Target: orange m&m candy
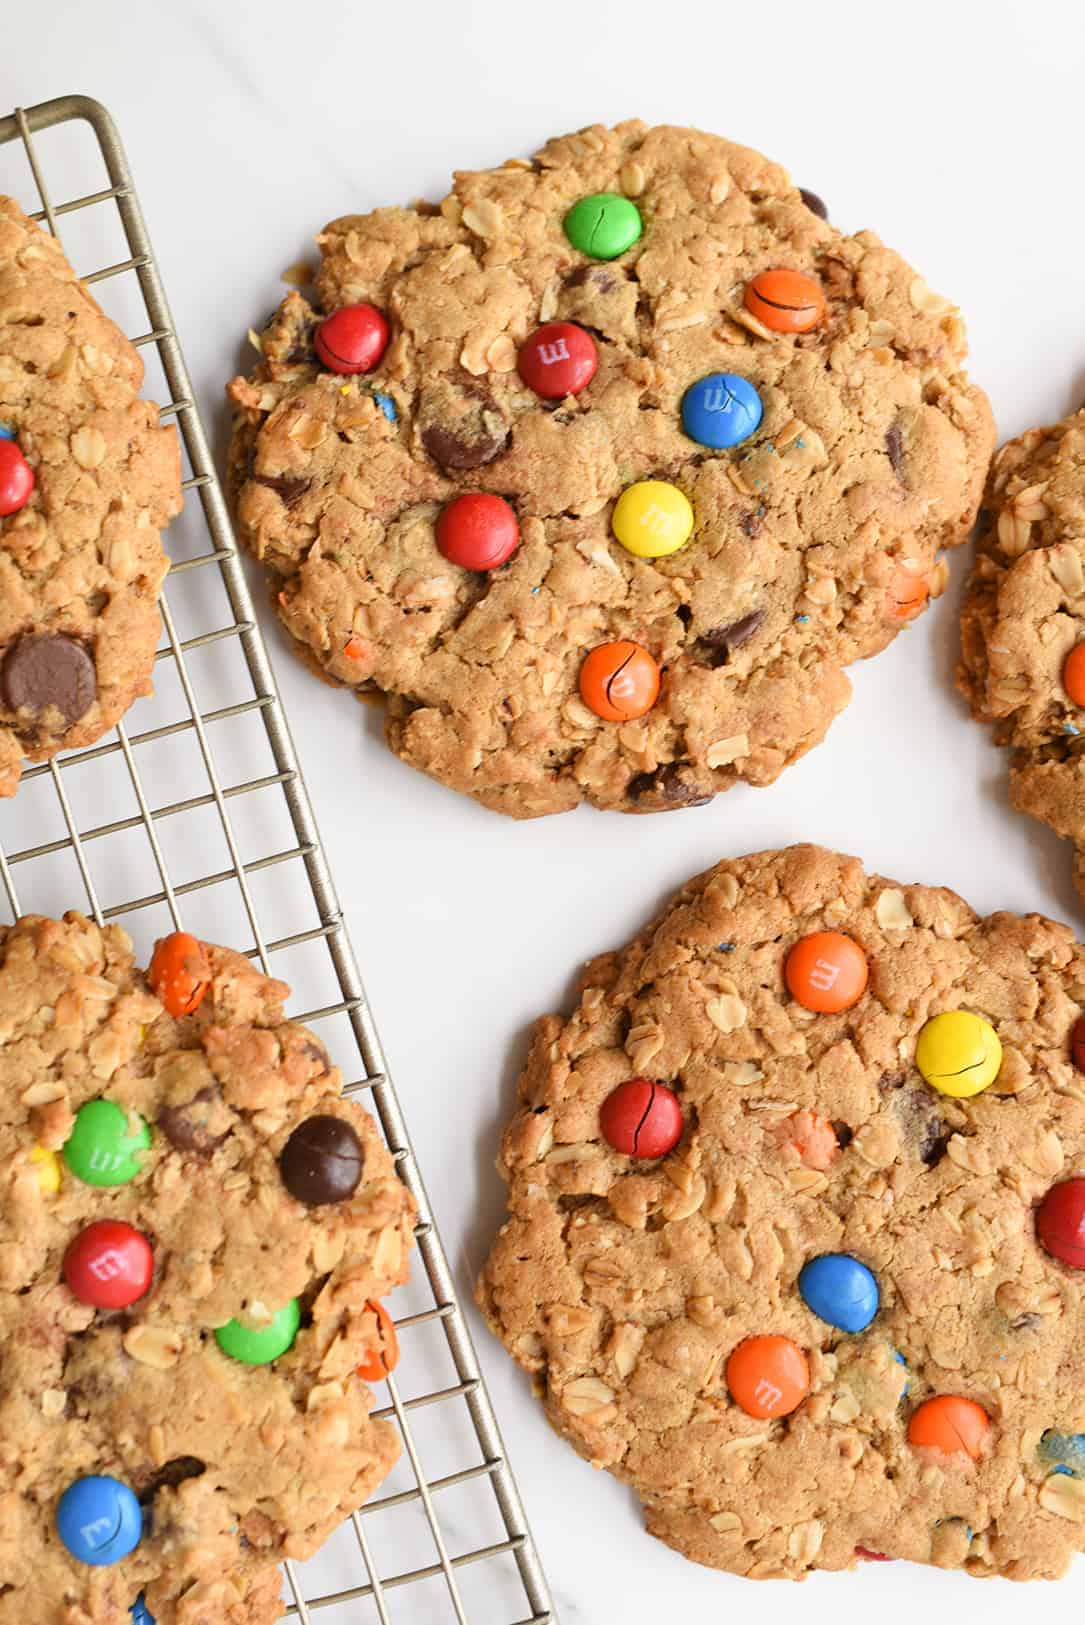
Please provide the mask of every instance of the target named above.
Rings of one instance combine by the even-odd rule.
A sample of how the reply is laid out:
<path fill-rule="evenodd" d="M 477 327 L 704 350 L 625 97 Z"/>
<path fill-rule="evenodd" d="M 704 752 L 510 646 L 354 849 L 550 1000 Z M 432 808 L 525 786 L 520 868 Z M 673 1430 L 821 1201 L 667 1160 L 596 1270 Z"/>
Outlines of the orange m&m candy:
<path fill-rule="evenodd" d="M 772 331 L 797 334 L 809 331 L 822 321 L 826 312 L 825 296 L 819 283 L 813 278 L 797 271 L 785 269 L 774 269 L 759 273 L 745 286 L 744 301 L 747 310 Z"/>
<path fill-rule="evenodd" d="M 830 1166 L 838 1149 L 837 1135 L 831 1122 L 809 1109 L 801 1109 L 790 1116 L 781 1129 L 785 1142 L 793 1145 L 805 1167 L 825 1172 Z"/>
<path fill-rule="evenodd" d="M 398 1340 L 394 1324 L 383 1304 L 367 1299 L 366 1310 L 375 1316 L 377 1342 L 373 1351 L 356 1369 L 358 1375 L 367 1381 L 374 1382 L 383 1380 L 396 1368 L 399 1356 Z"/>
<path fill-rule="evenodd" d="M 650 711 L 658 696 L 660 683 L 659 667 L 648 651 L 635 642 L 624 640 L 598 646 L 589 653 L 582 664 L 579 677 L 579 688 L 584 703 L 603 720 L 619 722 L 633 720 Z"/>
<path fill-rule="evenodd" d="M 902 621 L 910 620 L 920 613 L 928 600 L 930 588 L 927 577 L 901 565 L 895 571 L 890 581 L 886 596 L 886 614 L 891 619 Z"/>
<path fill-rule="evenodd" d="M 787 986 L 794 998 L 807 1009 L 820 1013 L 836 1013 L 851 1008 L 861 997 L 867 986 L 869 970 L 866 956 L 854 939 L 835 931 L 820 931 L 802 938 L 794 945 L 787 957 L 784 974 Z"/>
<path fill-rule="evenodd" d="M 1085 707 L 1085 641 L 1075 646 L 1065 660 L 1062 670 L 1062 684 L 1069 698 L 1075 705 Z"/>
<path fill-rule="evenodd" d="M 778 1418 L 789 1414 L 797 1408 L 809 1390 L 810 1378 L 808 1361 L 802 1349 L 789 1338 L 777 1334 L 750 1337 L 738 1345 L 728 1359 L 725 1370 L 726 1381 L 732 1397 L 744 1412 L 758 1418 Z"/>
<path fill-rule="evenodd" d="M 211 967 L 204 944 L 189 933 L 177 931 L 170 934 L 156 942 L 147 974 L 150 985 L 169 1014 L 178 1017 L 191 1015 L 202 1001 L 211 983 Z"/>
<path fill-rule="evenodd" d="M 981 1455 L 990 1426 L 987 1414 L 979 1404 L 961 1396 L 939 1395 L 925 1401 L 917 1407 L 908 1424 L 907 1437 L 910 1444 L 932 1449 L 946 1455 L 964 1454 L 976 1461 Z"/>

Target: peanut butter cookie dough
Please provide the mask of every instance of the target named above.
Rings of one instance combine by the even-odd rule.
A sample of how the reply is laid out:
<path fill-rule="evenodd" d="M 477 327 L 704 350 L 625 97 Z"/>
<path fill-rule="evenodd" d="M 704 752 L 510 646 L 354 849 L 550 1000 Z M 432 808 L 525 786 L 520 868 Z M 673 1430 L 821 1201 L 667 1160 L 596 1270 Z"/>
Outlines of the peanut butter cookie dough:
<path fill-rule="evenodd" d="M 965 332 L 957 311 L 869 231 L 848 237 L 826 222 L 776 163 L 712 135 L 632 121 L 551 140 L 533 160 L 457 176 L 443 202 L 339 218 L 322 231 L 314 297 L 291 292 L 259 336 L 256 372 L 228 386 L 237 416 L 230 471 L 242 539 L 267 566 L 279 611 L 301 657 L 330 682 L 387 696 L 387 742 L 405 760 L 494 809 L 522 818 L 567 810 L 582 801 L 630 812 L 697 804 L 740 780 L 765 785 L 821 738 L 851 693 L 844 667 L 881 649 L 945 582 L 937 550 L 958 544 L 971 528 L 994 436 L 987 400 L 964 376 Z M 579 678 L 587 655 L 609 645 L 623 671 L 631 644 L 652 662 L 658 682 L 608 682 L 602 697 Z"/>
<path fill-rule="evenodd" d="M 980 918 L 953 892 L 866 875 L 858 861 L 808 846 L 725 862 L 691 882 L 631 945 L 585 966 L 573 1015 L 540 1020 L 499 1159 L 510 1211 L 481 1279 L 478 1299 L 493 1330 L 532 1377 L 551 1424 L 583 1455 L 636 1488 L 651 1532 L 697 1561 L 752 1577 L 793 1577 L 884 1556 L 1016 1578 L 1059 1576 L 1085 1542 L 1085 993 L 1085 951 L 1066 927 L 1033 915 Z"/>
<path fill-rule="evenodd" d="M 73 913 L 60 922 L 31 916 L 0 932 L 0 1623 L 13 1625 L 121 1625 L 140 1596 L 157 1625 L 267 1625 L 281 1616 L 279 1561 L 307 1558 L 383 1479 L 399 1454 L 395 1430 L 369 1416 L 374 1397 L 357 1368 L 372 1379 L 388 1368 L 391 1325 L 379 1299 L 406 1277 L 414 1205 L 369 1114 L 341 1096 L 341 1077 L 316 1037 L 281 1014 L 288 987 L 257 972 L 243 956 L 177 934 L 160 944 L 147 975 L 135 966 L 128 937 Z"/>
<path fill-rule="evenodd" d="M 75 276 L 57 241 L 27 218 L 12 199 L 0 197 L 0 797 L 15 794 L 24 757 L 41 762 L 63 749 L 89 744 L 114 725 L 136 697 L 150 692 L 150 674 L 161 623 L 156 598 L 168 565 L 159 534 L 181 507 L 179 443 L 173 426 L 160 426 L 156 405 L 139 397 L 144 368 L 137 352 Z"/>

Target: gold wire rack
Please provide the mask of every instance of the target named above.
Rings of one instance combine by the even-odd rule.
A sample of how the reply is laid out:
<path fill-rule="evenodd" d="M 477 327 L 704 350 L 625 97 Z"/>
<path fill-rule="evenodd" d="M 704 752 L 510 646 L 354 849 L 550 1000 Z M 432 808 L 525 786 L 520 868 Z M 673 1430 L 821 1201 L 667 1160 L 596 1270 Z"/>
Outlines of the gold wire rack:
<path fill-rule="evenodd" d="M 118 132 L 107 110 L 92 99 L 69 95 L 0 118 L 0 189 L 16 197 L 62 240 L 77 270 L 144 354 L 150 391 L 179 428 L 185 461 L 185 511 L 168 534 L 172 565 L 162 603 L 164 641 L 157 654 L 154 699 L 141 701 L 105 741 L 27 770 L 17 798 L 0 810 L 0 902 L 11 916 L 83 906 L 99 921 L 121 920 L 145 959 L 154 936 L 181 926 L 225 943 L 249 942 L 249 956 L 291 984 L 306 1008 L 296 1019 L 317 1027 L 344 1070 L 347 1094 L 368 1093 L 398 1168 L 420 1205 L 414 1278 L 393 1300 L 403 1357 L 378 1414 L 399 1427 L 403 1460 L 375 1498 L 353 1515 L 315 1560 L 284 1564 L 285 1613 L 307 1625 L 439 1625 L 546 1625 L 556 1617 L 368 1007 L 238 555 L 198 409 Z M 82 194 L 54 202 L 53 184 Z M 87 190 L 91 170 L 103 184 Z"/>

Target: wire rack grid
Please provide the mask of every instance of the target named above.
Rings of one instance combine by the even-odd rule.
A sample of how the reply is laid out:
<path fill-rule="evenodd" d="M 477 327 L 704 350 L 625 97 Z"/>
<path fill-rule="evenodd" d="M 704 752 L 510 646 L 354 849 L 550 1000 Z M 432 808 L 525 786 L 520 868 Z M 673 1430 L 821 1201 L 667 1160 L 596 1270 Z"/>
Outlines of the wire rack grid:
<path fill-rule="evenodd" d="M 343 1068 L 347 1094 L 368 1094 L 402 1177 L 420 1204 L 413 1281 L 395 1296 L 402 1361 L 376 1414 L 392 1420 L 402 1437 L 403 1459 L 376 1497 L 351 1517 L 315 1560 L 284 1564 L 284 1608 L 305 1625 L 431 1625 L 447 1619 L 462 1625 L 545 1625 L 556 1618 L 376 1034 L 253 609 L 193 392 L 119 136 L 107 110 L 89 98 L 70 95 L 0 118 L 0 188 L 19 198 L 63 243 L 77 270 L 141 350 L 163 418 L 176 420 L 185 456 L 185 511 L 168 536 L 172 565 L 162 603 L 164 639 L 156 657 L 155 692 L 101 743 L 28 769 L 16 800 L 0 810 L 0 899 L 11 916 L 85 906 L 98 922 L 121 920 L 144 958 L 155 935 L 183 925 L 215 940 L 241 943 L 263 968 L 290 982 L 306 1009 L 296 1018 L 318 1029 Z M 55 203 L 52 188 L 62 170 L 80 195 Z M 87 190 L 91 168 L 104 184 Z"/>

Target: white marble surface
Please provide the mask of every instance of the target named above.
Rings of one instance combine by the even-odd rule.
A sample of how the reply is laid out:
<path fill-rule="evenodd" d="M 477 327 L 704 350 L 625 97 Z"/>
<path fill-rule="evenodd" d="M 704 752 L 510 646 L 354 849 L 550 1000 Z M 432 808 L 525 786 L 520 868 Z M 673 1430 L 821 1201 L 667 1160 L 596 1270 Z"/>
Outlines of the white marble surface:
<path fill-rule="evenodd" d="M 531 151 L 549 132 L 632 114 L 711 128 L 767 150 L 828 199 L 834 220 L 852 230 L 869 224 L 965 306 L 977 379 L 989 389 L 1004 436 L 1066 411 L 1085 385 L 1085 330 L 1081 318 L 1080 104 L 1085 48 L 1076 9 L 1055 0 L 954 6 L 927 1 L 709 8 L 687 0 L 547 4 L 288 5 L 279 0 L 165 4 L 43 2 L 5 7 L 0 109 L 79 89 L 104 101 L 121 124 L 203 408 L 222 433 L 221 386 L 240 356 L 239 338 L 280 296 L 279 272 L 297 258 L 326 217 L 444 190 L 448 171 Z M 854 672 L 855 700 L 823 746 L 768 791 L 742 790 L 675 818 L 627 819 L 587 812 L 526 826 L 500 820 L 411 773 L 382 749 L 375 717 L 314 682 L 289 656 L 270 615 L 266 630 L 381 1029 L 459 1282 L 467 1291 L 502 1207 L 491 1161 L 532 1016 L 562 1003 L 579 959 L 623 940 L 676 884 L 720 856 L 808 837 L 851 850 L 891 875 L 953 885 L 980 908 L 1041 909 L 1077 921 L 1065 850 L 1007 810 L 1003 764 L 949 687 L 955 642 L 953 594 L 878 661 Z M 690 1624 L 752 1607 L 766 1620 L 833 1618 L 841 1607 L 876 1609 L 886 1623 L 977 1604 L 1001 1620 L 1056 1596 L 995 1583 L 979 1594 L 963 1579 L 899 1565 L 761 1590 L 691 1567 L 643 1535 L 629 1493 L 574 1458 L 545 1428 L 522 1379 L 479 1327 L 479 1348 L 565 1625 L 655 1625 L 663 1612 Z M 1063 1609 L 1085 1600 L 1085 1564 L 1057 1596 Z"/>

